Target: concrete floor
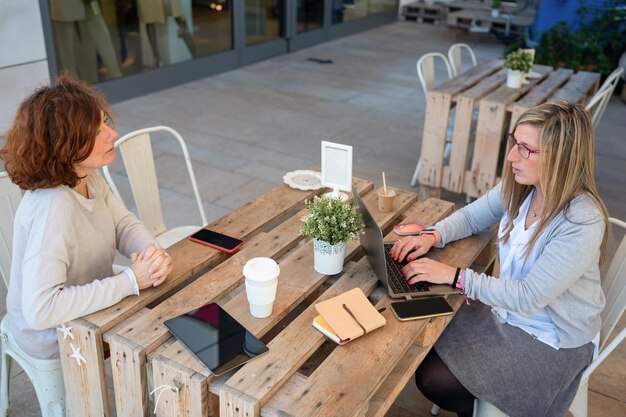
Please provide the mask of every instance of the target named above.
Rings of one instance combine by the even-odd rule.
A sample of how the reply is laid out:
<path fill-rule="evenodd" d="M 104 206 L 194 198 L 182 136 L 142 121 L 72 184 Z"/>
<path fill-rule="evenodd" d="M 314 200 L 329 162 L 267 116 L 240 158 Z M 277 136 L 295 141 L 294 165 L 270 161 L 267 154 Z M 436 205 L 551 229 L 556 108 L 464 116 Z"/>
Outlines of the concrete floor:
<path fill-rule="evenodd" d="M 445 28 L 406 22 L 399 22 L 226 73 L 112 105 L 119 136 L 136 129 L 156 125 L 167 125 L 179 131 L 186 140 L 209 221 L 216 219 L 279 183 L 287 171 L 320 166 L 320 140 L 329 140 L 354 146 L 354 175 L 381 184 L 381 172 L 385 171 L 388 184 L 407 189 L 420 151 L 425 102 L 415 71 L 415 62 L 422 53 L 434 51 L 445 52 L 454 39 Z M 597 133 L 596 168 L 600 190 L 612 216 L 626 219 L 625 169 L 626 143 L 623 139 L 626 123 L 624 103 L 613 96 Z M 162 201 L 168 227 L 200 221 L 176 144 L 157 136 L 154 147 Z M 22 372 L 13 378 L 10 416 L 38 416 L 39 412 L 34 393 Z M 592 397 L 592 416 L 626 414 L 626 389 L 608 391 Z M 428 416 L 429 404 L 419 397 L 411 381 L 390 412 L 389 416 Z M 479 62 L 502 56 L 503 45 L 489 38 L 456 39 L 471 44 Z M 131 202 L 129 188 L 120 172 L 122 163 L 120 157 L 111 168 L 127 203 Z M 464 196 L 444 193 L 443 197 L 462 204 Z M 334 60 L 332 64 L 319 64 L 306 59 L 310 57 Z M 594 412 L 593 404 L 609 404 L 607 411 Z M 618 363 L 623 364 L 626 352 L 625 347 L 619 351 Z M 626 377 L 623 373 L 615 376 L 623 388 Z M 614 385 L 609 374 L 608 385 Z"/>

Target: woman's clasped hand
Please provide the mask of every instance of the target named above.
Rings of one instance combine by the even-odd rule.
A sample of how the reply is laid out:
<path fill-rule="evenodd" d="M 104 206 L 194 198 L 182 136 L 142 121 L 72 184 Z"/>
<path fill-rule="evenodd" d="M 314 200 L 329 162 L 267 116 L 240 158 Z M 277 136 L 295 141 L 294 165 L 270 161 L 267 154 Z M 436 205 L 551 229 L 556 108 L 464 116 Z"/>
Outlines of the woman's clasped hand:
<path fill-rule="evenodd" d="M 163 249 L 153 244 L 151 244 L 140 253 L 132 253 L 130 258 L 132 263 L 131 268 L 136 277 L 138 288 L 141 290 L 153 286 L 155 287 L 163 283 L 172 269 L 172 257 Z"/>

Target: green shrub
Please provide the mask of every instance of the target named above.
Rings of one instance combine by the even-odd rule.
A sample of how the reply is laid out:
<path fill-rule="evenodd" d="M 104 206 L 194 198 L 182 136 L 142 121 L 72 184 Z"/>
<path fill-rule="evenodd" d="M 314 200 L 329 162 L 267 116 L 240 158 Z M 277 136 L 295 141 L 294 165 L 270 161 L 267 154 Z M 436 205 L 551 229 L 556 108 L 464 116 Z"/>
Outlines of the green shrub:
<path fill-rule="evenodd" d="M 626 0 L 607 2 L 607 7 L 591 7 L 583 5 L 578 10 L 580 25 L 578 30 L 571 31 L 565 22 L 558 23 L 542 34 L 537 52 L 536 61 L 538 63 L 555 67 L 566 67 L 576 71 L 581 70 L 597 71 L 606 76 L 616 67 L 619 57 L 626 47 L 626 5 Z M 590 16 L 588 23 L 583 22 Z"/>

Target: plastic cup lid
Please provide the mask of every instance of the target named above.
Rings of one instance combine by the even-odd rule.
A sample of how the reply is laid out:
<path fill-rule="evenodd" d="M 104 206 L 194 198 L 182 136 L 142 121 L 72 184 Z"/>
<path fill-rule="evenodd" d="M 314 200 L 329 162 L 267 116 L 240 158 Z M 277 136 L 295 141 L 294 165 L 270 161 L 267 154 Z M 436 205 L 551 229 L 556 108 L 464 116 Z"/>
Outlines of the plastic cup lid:
<path fill-rule="evenodd" d="M 248 260 L 243 269 L 243 273 L 246 278 L 259 281 L 272 280 L 278 277 L 280 271 L 280 267 L 273 259 L 265 257 L 259 257 Z"/>

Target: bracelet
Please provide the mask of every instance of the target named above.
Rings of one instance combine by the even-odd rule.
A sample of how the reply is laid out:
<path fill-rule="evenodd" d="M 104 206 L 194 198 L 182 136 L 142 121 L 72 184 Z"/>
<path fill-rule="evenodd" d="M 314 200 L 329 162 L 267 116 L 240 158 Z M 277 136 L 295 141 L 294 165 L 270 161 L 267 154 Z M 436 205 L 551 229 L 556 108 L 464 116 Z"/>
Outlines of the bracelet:
<path fill-rule="evenodd" d="M 452 284 L 451 282 L 451 286 L 452 288 L 456 288 L 457 281 L 458 281 L 461 270 L 461 268 L 457 267 L 456 270 L 454 278 Z"/>

